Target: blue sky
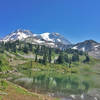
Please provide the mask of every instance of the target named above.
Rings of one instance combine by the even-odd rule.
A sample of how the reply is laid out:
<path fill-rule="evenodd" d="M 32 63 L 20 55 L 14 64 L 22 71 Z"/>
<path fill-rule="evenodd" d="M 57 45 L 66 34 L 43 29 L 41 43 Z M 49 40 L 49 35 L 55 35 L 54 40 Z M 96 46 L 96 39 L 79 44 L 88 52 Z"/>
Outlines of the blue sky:
<path fill-rule="evenodd" d="M 66 37 L 68 39 L 74 43 L 88 39 L 93 39 L 99 42 L 100 42 L 100 0 L 0 0 L 0 37 L 3 37 L 9 33 L 19 28 L 26 29 L 28 29 L 34 32 L 34 33 L 51 32 L 56 32 L 60 33 Z"/>

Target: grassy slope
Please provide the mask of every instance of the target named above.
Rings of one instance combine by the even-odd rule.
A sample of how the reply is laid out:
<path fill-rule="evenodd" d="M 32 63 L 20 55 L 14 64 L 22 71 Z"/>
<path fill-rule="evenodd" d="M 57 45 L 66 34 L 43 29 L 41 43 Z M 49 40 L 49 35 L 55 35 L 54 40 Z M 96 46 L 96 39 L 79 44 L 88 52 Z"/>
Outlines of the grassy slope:
<path fill-rule="evenodd" d="M 19 86 L 5 80 L 0 80 L 0 100 L 46 100 L 48 97 L 48 100 L 56 100 L 58 99 L 49 98 L 51 97 L 41 95 L 34 93 L 30 92 L 27 90 Z"/>
<path fill-rule="evenodd" d="M 24 89 L 16 85 L 13 84 L 12 83 L 3 80 L 3 83 L 1 82 L 1 89 L 0 89 L 0 93 L 1 95 L 0 95 L 1 100 L 32 100 L 33 98 L 34 100 L 40 100 L 38 96 L 31 93 Z M 3 84 L 3 85 L 2 85 Z"/>
<path fill-rule="evenodd" d="M 65 73 L 70 71 L 83 73 L 86 72 L 93 72 L 91 71 L 99 72 L 100 68 L 99 70 L 100 66 L 99 68 L 100 64 L 100 60 L 95 59 L 91 57 L 91 61 L 89 63 L 85 63 L 85 64 L 81 62 L 86 58 L 84 56 L 80 56 L 80 61 L 78 62 L 73 63 L 75 62 L 73 62 L 71 66 L 72 66 L 71 70 L 69 67 L 68 69 L 68 64 L 58 65 L 60 64 L 49 64 L 45 65 L 34 62 L 34 61 L 33 59 L 29 58 L 31 59 L 27 58 L 22 58 L 24 57 L 20 56 L 16 53 L 17 54 L 11 53 L 3 53 L 5 54 L 0 54 L 0 58 L 3 57 L 2 61 L 7 65 L 13 66 L 12 67 L 12 68 L 8 66 L 4 67 L 3 66 L 3 70 L 8 69 L 6 70 L 11 70 L 15 68 L 17 65 L 21 71 L 23 66 L 25 68 L 32 69 L 33 71 L 35 70 L 48 71 L 59 72 L 63 73 L 61 72 L 65 72 Z M 13 58 L 13 60 L 11 61 L 8 60 L 11 59 Z M 31 61 L 33 60 L 32 65 L 32 66 L 31 65 Z M 26 54 L 24 55 L 29 55 L 27 54 Z M 9 63 L 9 64 L 7 63 L 8 61 Z M 31 67 L 32 67 L 33 68 L 29 68 Z M 55 56 L 57 56 L 56 54 Z M 70 54 L 69 56 L 71 56 Z"/>
<path fill-rule="evenodd" d="M 52 100 L 57 100 L 59 99 L 49 97 L 47 96 L 41 95 L 34 93 L 30 92 L 24 88 L 23 88 L 8 81 L 4 80 L 4 78 L 6 78 L 10 76 L 12 77 L 12 73 L 11 74 L 9 73 L 5 73 L 8 71 L 12 71 L 16 69 L 16 66 L 25 64 L 30 62 L 32 59 L 26 59 L 17 55 L 18 54 L 10 53 L 5 53 L 1 54 L 0 52 L 0 57 L 3 63 L 2 70 L 2 72 L 6 72 L 4 73 L 0 73 L 0 100 L 47 100 L 45 99 Z M 13 73 L 16 77 L 17 75 L 18 76 L 16 71 L 16 75 L 15 74 L 15 72 L 13 72 Z M 9 60 L 12 59 L 12 58 L 14 59 L 10 62 Z M 3 79 L 3 83 L 1 82 Z"/>
<path fill-rule="evenodd" d="M 22 57 L 18 56 L 18 55 L 13 53 L 14 56 L 12 57 L 11 56 L 11 55 L 4 53 L 5 54 L 0 54 L 0 58 L 2 58 L 2 60 L 5 65 L 3 68 L 3 71 L 9 70 L 13 70 L 15 66 L 18 70 L 20 74 L 21 73 L 27 76 L 29 73 L 30 75 L 29 70 L 30 70 L 34 73 L 30 73 L 34 75 L 35 74 L 39 74 L 41 70 L 41 73 L 45 73 L 50 74 L 47 72 L 49 72 L 55 75 L 58 75 L 58 71 L 60 76 L 60 74 L 64 73 L 66 74 L 67 72 L 74 71 L 76 74 L 76 72 L 80 75 L 84 74 L 85 73 L 90 73 L 88 72 L 93 73 L 91 72 L 96 73 L 100 74 L 99 73 L 100 69 L 99 65 L 100 67 L 100 60 L 95 59 L 91 57 L 91 59 L 90 63 L 85 63 L 87 64 L 82 63 L 82 61 L 84 58 L 84 56 L 82 56 L 80 57 L 81 61 L 80 62 L 72 63 L 72 69 L 68 68 L 68 65 L 63 65 L 53 64 L 49 65 L 51 64 L 44 65 L 37 63 L 33 61 L 32 63 L 32 67 L 30 66 L 31 64 L 32 59 L 26 59 Z M 31 94 L 26 90 L 18 86 L 6 81 L 6 82 L 8 85 L 8 87 L 3 91 L 0 92 L 4 92 L 8 94 L 9 95 L 0 95 L 1 100 L 40 100 L 37 95 L 35 95 L 35 96 Z M 8 62 L 10 58 L 13 58 L 13 61 L 8 63 L 6 62 Z M 13 77 L 17 75 L 18 78 L 18 74 L 15 75 L 15 71 L 13 74 Z M 96 85 L 98 89 L 99 86 L 98 81 Z M 27 68 L 29 69 L 25 70 L 23 70 L 23 69 L 24 66 L 24 69 Z M 9 64 L 12 66 L 11 68 L 9 65 Z M 11 76 L 12 78 L 12 73 Z M 94 76 L 93 78 L 95 78 Z"/>

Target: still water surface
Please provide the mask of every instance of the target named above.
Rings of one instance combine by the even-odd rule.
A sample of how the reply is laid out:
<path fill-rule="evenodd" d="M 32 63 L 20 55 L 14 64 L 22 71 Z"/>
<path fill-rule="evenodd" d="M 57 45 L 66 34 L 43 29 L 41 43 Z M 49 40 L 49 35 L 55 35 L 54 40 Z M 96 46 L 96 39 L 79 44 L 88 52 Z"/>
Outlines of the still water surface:
<path fill-rule="evenodd" d="M 87 74 L 82 75 L 80 74 L 65 74 L 52 76 L 52 75 L 41 74 L 37 74 L 31 77 L 22 77 L 14 80 L 14 82 L 22 86 L 24 86 L 24 87 L 33 91 L 36 92 L 49 95 L 50 96 L 61 98 L 61 100 L 100 100 L 100 89 L 99 91 L 100 85 L 100 77 L 99 75 Z"/>

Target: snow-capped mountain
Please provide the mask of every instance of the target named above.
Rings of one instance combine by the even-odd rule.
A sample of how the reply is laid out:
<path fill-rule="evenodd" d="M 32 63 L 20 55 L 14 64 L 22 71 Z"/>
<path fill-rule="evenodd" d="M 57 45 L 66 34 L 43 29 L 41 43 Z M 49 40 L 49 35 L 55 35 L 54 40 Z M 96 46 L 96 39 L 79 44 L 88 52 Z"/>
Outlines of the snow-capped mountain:
<path fill-rule="evenodd" d="M 20 29 L 16 30 L 15 32 L 13 32 L 2 39 L 2 41 L 6 42 L 11 41 L 22 40 L 33 35 L 31 31 L 27 30 L 21 30 Z"/>
<path fill-rule="evenodd" d="M 53 47 L 64 48 L 69 47 L 67 46 L 71 45 L 71 42 L 70 42 L 61 35 L 57 33 L 51 33 L 45 32 L 47 33 L 38 34 L 34 34 L 34 36 L 33 37 L 29 37 L 24 40 L 29 43 L 36 44 L 44 45 Z"/>
<path fill-rule="evenodd" d="M 70 48 L 80 50 L 86 52 L 88 52 L 89 55 L 94 57 L 96 58 L 100 58 L 100 43 L 95 42 L 97 41 L 91 40 L 87 40 L 83 42 L 78 43 L 74 45 L 64 37 L 60 34 L 55 32 L 50 33 L 48 32 L 43 33 L 39 34 L 35 34 L 28 30 L 21 30 L 20 29 L 16 30 L 15 32 L 13 32 L 2 39 L 0 39 L 0 42 L 4 41 L 5 42 L 11 41 L 12 42 L 18 40 L 23 41 L 34 44 L 49 46 L 51 47 L 64 49 L 66 48 Z"/>
<path fill-rule="evenodd" d="M 70 42 L 65 38 L 61 35 L 59 33 L 53 32 L 52 33 L 46 32 L 47 33 L 37 34 L 33 35 L 37 38 L 42 39 L 40 40 L 50 42 L 57 43 L 61 43 L 66 45 L 70 45 L 72 43 Z"/>
<path fill-rule="evenodd" d="M 76 49 L 86 52 L 88 52 L 89 55 L 95 57 L 96 58 L 100 58 L 100 43 L 97 42 L 93 40 L 87 40 L 83 42 L 81 42 L 73 46 L 72 49 Z"/>
<path fill-rule="evenodd" d="M 83 42 L 81 42 L 79 43 L 74 45 L 73 48 L 74 49 L 76 49 L 81 50 L 86 52 L 90 51 L 95 50 L 100 46 L 100 43 L 95 42 L 97 41 L 91 40 L 87 40 Z"/>
<path fill-rule="evenodd" d="M 53 32 L 53 33 L 46 32 L 46 33 L 37 34 L 33 34 L 31 31 L 27 30 L 21 30 L 20 29 L 16 30 L 15 32 L 13 32 L 2 39 L 2 41 L 6 42 L 10 41 L 14 41 L 19 40 L 29 42 L 33 44 L 38 44 L 42 45 L 40 44 L 54 47 L 60 47 L 64 46 L 65 48 L 66 45 L 70 45 L 72 43 L 70 42 L 61 35 L 58 33 Z"/>

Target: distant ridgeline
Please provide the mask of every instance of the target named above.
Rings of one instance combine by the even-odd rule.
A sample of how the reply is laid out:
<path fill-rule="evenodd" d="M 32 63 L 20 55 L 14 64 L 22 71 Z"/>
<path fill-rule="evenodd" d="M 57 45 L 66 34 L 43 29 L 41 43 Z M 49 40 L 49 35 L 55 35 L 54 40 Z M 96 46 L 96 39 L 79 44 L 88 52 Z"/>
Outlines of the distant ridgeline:
<path fill-rule="evenodd" d="M 6 51 L 8 52 L 17 54 L 18 53 L 22 53 L 26 54 L 31 53 L 34 55 L 34 59 L 32 59 L 36 62 L 38 62 L 45 65 L 48 63 L 63 64 L 68 64 L 69 67 L 71 67 L 71 63 L 74 62 L 80 62 L 80 61 L 84 63 L 88 63 L 90 60 L 90 59 L 87 53 L 86 53 L 82 51 L 75 50 L 70 48 L 66 49 L 53 48 L 43 45 L 39 45 L 28 43 L 22 41 L 16 40 L 18 41 L 10 42 L 5 42 L 7 43 L 1 42 L 0 45 L 0 53 L 4 53 Z M 83 60 L 79 60 L 82 58 L 84 58 Z M 0 64 L 1 66 L 1 62 Z"/>
<path fill-rule="evenodd" d="M 19 29 L 9 34 L 2 39 L 0 39 L 0 42 L 8 43 L 10 42 L 14 42 L 18 40 L 22 41 L 26 43 L 38 45 L 45 45 L 46 47 L 57 48 L 62 49 L 60 50 L 64 49 L 66 50 L 67 48 L 71 48 L 75 50 L 79 50 L 85 52 L 86 52 L 90 55 L 88 56 L 92 56 L 92 57 L 100 59 L 100 43 L 97 42 L 93 40 L 87 40 L 82 42 L 76 43 L 78 44 L 73 44 L 67 39 L 59 33 L 55 32 L 50 32 L 52 33 L 47 32 L 38 34 L 34 33 L 29 30 L 25 30 Z M 15 48 L 14 46 L 13 48 Z"/>

